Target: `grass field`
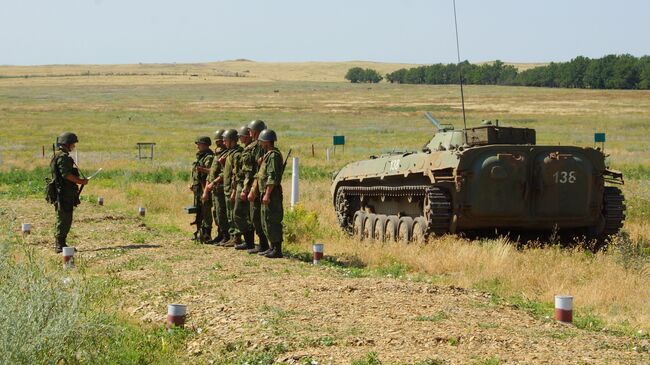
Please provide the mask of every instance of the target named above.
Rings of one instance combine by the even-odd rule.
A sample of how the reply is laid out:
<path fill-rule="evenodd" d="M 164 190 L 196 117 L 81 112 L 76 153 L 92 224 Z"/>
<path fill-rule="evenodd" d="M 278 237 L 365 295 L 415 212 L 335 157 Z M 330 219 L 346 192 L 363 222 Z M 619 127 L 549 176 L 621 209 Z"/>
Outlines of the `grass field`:
<path fill-rule="evenodd" d="M 539 144 L 593 146 L 593 132 L 607 132 L 606 150 L 612 167 L 624 171 L 627 182 L 623 188 L 628 206 L 625 235 L 607 252 L 594 255 L 585 250 L 535 247 L 521 249 L 504 239 L 472 241 L 449 236 L 426 245 L 380 246 L 355 242 L 338 231 L 329 193 L 330 174 L 350 161 L 391 150 L 417 149 L 428 141 L 434 129 L 422 116 L 429 110 L 440 120 L 461 127 L 458 87 L 449 86 L 342 83 L 342 74 L 355 63 L 268 64 L 239 61 L 230 63 L 193 65 L 69 66 L 16 68 L 0 66 L 0 199 L 10 201 L 39 197 L 53 139 L 65 129 L 79 134 L 78 154 L 80 167 L 87 175 L 102 166 L 105 171 L 84 190 L 87 204 L 101 194 L 111 209 L 134 215 L 139 204 L 148 207 L 148 223 L 166 232 L 191 232 L 190 219 L 181 209 L 192 202 L 186 186 L 195 149 L 193 142 L 196 137 L 226 127 L 236 128 L 253 119 L 263 119 L 279 133 L 279 148 L 301 158 L 301 209 L 287 214 L 286 224 L 292 251 L 304 253 L 315 239 L 326 243 L 327 254 L 374 269 L 423 275 L 434 282 L 479 289 L 517 303 L 551 303 L 554 294 L 570 293 L 576 296 L 576 304 L 598 319 L 591 322 L 596 328 L 611 327 L 631 335 L 650 330 L 650 190 L 650 91 L 608 91 L 486 86 L 466 87 L 468 125 L 476 125 L 483 119 L 498 119 L 503 124 L 536 128 Z M 156 142 L 155 161 L 136 161 L 135 142 Z M 330 162 L 324 160 L 333 134 L 346 135 L 345 151 L 338 149 Z M 406 65 L 359 64 L 386 72 Z M 52 77 L 4 77 L 10 75 L 48 75 Z M 87 76 L 73 76 L 88 71 Z"/>

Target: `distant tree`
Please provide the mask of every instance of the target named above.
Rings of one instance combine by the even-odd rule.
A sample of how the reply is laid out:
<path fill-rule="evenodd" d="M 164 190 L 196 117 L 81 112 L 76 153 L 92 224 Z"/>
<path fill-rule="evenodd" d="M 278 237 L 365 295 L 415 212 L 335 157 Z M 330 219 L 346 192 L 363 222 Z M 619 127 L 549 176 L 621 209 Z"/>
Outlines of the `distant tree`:
<path fill-rule="evenodd" d="M 611 75 L 605 83 L 605 87 L 611 89 L 637 89 L 640 79 L 637 59 L 633 56 L 628 54 L 617 56 L 611 67 L 612 67 Z"/>
<path fill-rule="evenodd" d="M 364 72 L 363 81 L 373 83 L 377 83 L 384 79 L 383 78 L 376 70 L 368 68 L 364 70 Z"/>
<path fill-rule="evenodd" d="M 464 61 L 460 64 L 437 64 L 415 67 L 408 69 L 400 69 L 385 75 L 387 81 L 394 83 L 425 84 L 457 84 L 459 80 L 459 72 L 462 71 L 463 82 L 467 84 L 492 85 L 514 85 L 548 87 L 583 88 L 604 89 L 650 89 L 650 55 L 639 58 L 629 55 L 607 55 L 599 59 L 590 59 L 581 55 L 568 62 L 551 63 L 545 66 L 536 67 L 520 72 L 513 65 L 507 65 L 498 59 L 492 63 L 477 65 Z M 380 75 L 362 69 L 364 76 L 357 77 L 357 82 L 378 82 L 376 77 Z"/>
<path fill-rule="evenodd" d="M 639 79 L 638 89 L 650 89 L 650 56 L 644 56 L 639 59 Z"/>
<path fill-rule="evenodd" d="M 393 83 L 404 83 L 405 81 L 405 77 L 407 70 L 403 68 L 387 74 L 386 75 L 385 77 L 388 82 Z"/>
<path fill-rule="evenodd" d="M 354 68 L 350 68 L 344 78 L 348 80 L 352 83 L 364 82 L 365 72 L 361 67 L 352 67 Z"/>

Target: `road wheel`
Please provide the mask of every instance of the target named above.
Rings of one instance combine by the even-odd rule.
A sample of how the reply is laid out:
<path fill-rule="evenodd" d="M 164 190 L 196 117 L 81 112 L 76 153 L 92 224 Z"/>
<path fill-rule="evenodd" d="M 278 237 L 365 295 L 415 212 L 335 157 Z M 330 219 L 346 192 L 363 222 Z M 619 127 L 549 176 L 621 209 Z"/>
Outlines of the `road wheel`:
<path fill-rule="evenodd" d="M 368 214 L 365 219 L 363 230 L 364 239 L 366 239 L 372 241 L 374 238 L 374 226 L 376 219 L 377 216 L 374 214 Z"/>
<path fill-rule="evenodd" d="M 399 224 L 399 219 L 396 215 L 391 215 L 386 218 L 385 227 L 385 233 L 384 238 L 385 242 L 393 242 L 397 241 Z"/>
<path fill-rule="evenodd" d="M 376 241 L 380 242 L 384 242 L 385 240 L 386 227 L 387 217 L 384 215 L 377 215 L 377 217 L 374 226 L 374 237 Z"/>
<path fill-rule="evenodd" d="M 427 220 L 423 217 L 417 217 L 414 221 L 412 235 L 412 241 L 419 243 L 425 243 L 427 238 Z"/>
<path fill-rule="evenodd" d="M 364 225 L 366 217 L 365 213 L 362 211 L 358 211 L 354 213 L 353 224 L 353 236 L 360 240 L 363 240 L 363 235 Z"/>
<path fill-rule="evenodd" d="M 414 220 L 410 217 L 405 216 L 400 218 L 399 222 L 398 233 L 398 239 L 400 242 L 404 242 L 408 243 L 411 239 L 413 230 Z"/>

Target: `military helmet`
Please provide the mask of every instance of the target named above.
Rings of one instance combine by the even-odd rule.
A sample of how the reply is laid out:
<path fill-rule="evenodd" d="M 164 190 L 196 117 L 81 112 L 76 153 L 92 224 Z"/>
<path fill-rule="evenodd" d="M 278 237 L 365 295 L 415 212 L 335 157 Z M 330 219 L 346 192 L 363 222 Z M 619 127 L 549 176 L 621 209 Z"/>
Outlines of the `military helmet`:
<path fill-rule="evenodd" d="M 262 120 L 254 120 L 250 122 L 248 126 L 251 130 L 258 132 L 260 132 L 267 128 L 265 122 Z"/>
<path fill-rule="evenodd" d="M 78 143 L 78 138 L 76 134 L 71 132 L 65 132 L 58 136 L 57 140 L 57 144 L 60 145 L 66 145 Z"/>
<path fill-rule="evenodd" d="M 223 133 L 226 131 L 222 129 L 215 131 L 215 141 L 223 140 Z"/>
<path fill-rule="evenodd" d="M 277 141 L 277 137 L 275 131 L 274 131 L 270 129 L 264 129 L 260 134 L 258 138 L 259 141 L 270 141 L 274 142 Z"/>
<path fill-rule="evenodd" d="M 233 141 L 237 141 L 238 137 L 238 131 L 235 129 L 229 129 L 225 131 L 222 136 L 225 141 L 225 139 Z"/>
<path fill-rule="evenodd" d="M 238 134 L 239 137 L 245 136 L 249 136 L 249 132 L 250 128 L 248 126 L 244 125 L 239 129 Z"/>
<path fill-rule="evenodd" d="M 195 140 L 195 144 L 199 144 L 199 143 L 208 145 L 209 146 L 211 145 L 211 141 L 210 137 L 206 136 L 200 136 Z"/>

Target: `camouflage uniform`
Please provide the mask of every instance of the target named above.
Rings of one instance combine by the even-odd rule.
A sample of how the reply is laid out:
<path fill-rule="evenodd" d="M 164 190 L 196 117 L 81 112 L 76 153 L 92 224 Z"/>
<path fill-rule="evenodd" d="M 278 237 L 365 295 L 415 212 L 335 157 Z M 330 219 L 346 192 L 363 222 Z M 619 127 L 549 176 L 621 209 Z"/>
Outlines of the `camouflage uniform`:
<path fill-rule="evenodd" d="M 229 236 L 230 234 L 232 244 L 239 244 L 241 240 L 241 233 L 239 226 L 235 220 L 235 202 L 232 202 L 230 198 L 232 192 L 236 192 L 237 186 L 236 187 L 235 165 L 240 156 L 243 148 L 237 144 L 236 146 L 230 149 L 227 154 L 221 175 L 223 178 L 224 194 L 227 210 L 227 214 L 229 226 Z"/>
<path fill-rule="evenodd" d="M 55 232 L 56 246 L 57 250 L 67 246 L 67 236 L 71 227 L 73 216 L 73 208 L 79 204 L 79 190 L 77 184 L 66 179 L 65 176 L 69 175 L 80 176 L 78 169 L 75 166 L 73 158 L 69 156 L 69 152 L 61 148 L 51 160 L 50 167 L 52 178 L 56 182 L 57 192 L 57 201 L 55 205 L 55 210 L 57 218 L 55 225 Z"/>
<path fill-rule="evenodd" d="M 281 183 L 283 164 L 283 159 L 282 155 L 278 149 L 274 147 L 263 156 L 259 171 L 257 175 L 259 187 L 260 195 L 264 196 L 267 186 L 271 185 L 275 186 L 270 196 L 270 201 L 268 205 L 261 204 L 261 222 L 264 233 L 272 246 L 277 246 L 280 251 L 283 238 L 283 227 L 282 223 L 283 217 L 283 196 Z"/>
<path fill-rule="evenodd" d="M 204 202 L 201 199 L 202 193 L 205 186 L 208 173 L 198 171 L 197 167 L 207 168 L 211 168 L 213 162 L 214 154 L 209 148 L 204 151 L 198 151 L 196 155 L 196 159 L 193 164 L 192 175 L 192 186 L 197 204 L 196 208 L 200 210 L 199 216 L 201 220 L 196 222 L 197 227 L 198 237 L 201 242 L 205 242 L 209 241 L 211 236 L 212 220 L 211 210 L 212 206 L 212 202 L 208 200 Z"/>
<path fill-rule="evenodd" d="M 222 182 L 214 185 L 211 194 L 211 198 L 213 206 L 213 218 L 217 225 L 218 232 L 214 242 L 212 243 L 217 243 L 223 240 L 229 240 L 229 225 L 227 215 L 226 203 L 224 193 L 224 187 Z M 215 151 L 214 159 L 208 175 L 208 182 L 213 182 L 221 175 L 224 166 L 219 162 L 220 158 L 230 151 L 226 148 L 218 147 Z"/>
<path fill-rule="evenodd" d="M 239 249 L 248 249 L 253 248 L 253 228 L 250 217 L 250 204 L 247 199 L 242 201 L 240 197 L 244 187 L 245 175 L 243 166 L 245 159 L 249 159 L 250 148 L 248 149 L 249 144 L 234 156 L 234 173 L 236 190 L 234 208 L 234 219 L 240 232 L 244 235 L 245 242 L 242 246 L 235 247 Z"/>
<path fill-rule="evenodd" d="M 243 190 L 250 191 L 256 178 L 256 175 L 259 169 L 259 163 L 264 155 L 264 152 L 258 140 L 254 141 L 245 148 L 242 154 L 242 178 Z M 254 201 L 250 203 L 250 220 L 259 239 L 259 245 L 255 252 L 262 252 L 268 250 L 268 241 L 262 227 L 261 216 L 261 195 L 257 194 Z"/>

